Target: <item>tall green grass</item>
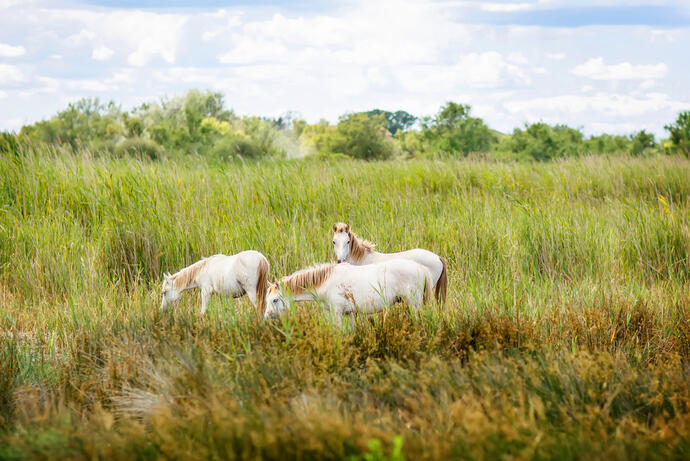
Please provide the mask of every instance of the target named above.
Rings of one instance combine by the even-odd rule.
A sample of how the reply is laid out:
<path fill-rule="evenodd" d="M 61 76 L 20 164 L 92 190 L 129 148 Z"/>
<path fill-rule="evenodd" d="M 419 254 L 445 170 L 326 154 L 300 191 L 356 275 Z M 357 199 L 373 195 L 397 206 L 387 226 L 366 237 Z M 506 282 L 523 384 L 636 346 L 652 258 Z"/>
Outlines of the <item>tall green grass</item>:
<path fill-rule="evenodd" d="M 544 164 L 473 161 L 425 161 L 362 163 L 354 161 L 288 161 L 217 164 L 195 157 L 175 161 L 145 162 L 41 152 L 0 160 L 0 458 L 51 457 L 168 458 L 332 458 L 403 455 L 410 459 L 519 457 L 681 458 L 690 455 L 690 365 L 690 161 L 677 157 L 632 158 L 623 156 L 588 157 Z M 334 221 L 349 221 L 354 231 L 387 252 L 420 246 L 444 255 L 449 263 L 449 294 L 446 308 L 431 307 L 419 318 L 407 315 L 404 305 L 341 331 L 329 324 L 314 305 L 306 304 L 272 325 L 257 318 L 247 300 L 214 299 L 205 318 L 198 318 L 198 298 L 192 293 L 173 311 L 158 313 L 160 279 L 164 271 L 174 271 L 207 255 L 255 249 L 267 255 L 275 278 L 312 263 L 331 259 L 330 230 Z"/>

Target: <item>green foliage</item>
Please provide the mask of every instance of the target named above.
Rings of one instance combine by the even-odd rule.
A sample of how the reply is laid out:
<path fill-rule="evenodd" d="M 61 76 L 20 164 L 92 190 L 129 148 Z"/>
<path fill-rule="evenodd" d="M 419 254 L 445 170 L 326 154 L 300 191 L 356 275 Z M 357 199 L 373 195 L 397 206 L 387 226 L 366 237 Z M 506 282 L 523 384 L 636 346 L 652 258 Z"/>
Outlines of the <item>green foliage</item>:
<path fill-rule="evenodd" d="M 124 140 L 116 146 L 114 153 L 117 157 L 131 156 L 136 158 L 153 160 L 157 159 L 161 156 L 162 150 L 160 146 L 150 139 L 136 137 Z"/>
<path fill-rule="evenodd" d="M 466 156 L 470 153 L 488 151 L 492 138 L 490 130 L 484 123 L 482 119 L 469 116 L 472 108 L 468 105 L 464 105 L 451 102 L 444 105 L 432 120 L 425 120 L 422 124 L 422 137 L 428 145 L 427 149 L 434 153 L 444 153 Z"/>
<path fill-rule="evenodd" d="M 103 105 L 98 98 L 84 98 L 74 103 L 70 103 L 67 109 L 60 112 L 52 119 L 25 126 L 20 130 L 20 136 L 35 141 L 69 146 L 73 149 L 84 148 L 99 151 L 111 151 L 122 132 L 122 128 L 119 121 L 121 110 L 113 101 Z"/>
<path fill-rule="evenodd" d="M 631 142 L 629 138 L 625 136 L 604 134 L 596 136 L 592 136 L 588 139 L 584 141 L 584 151 L 594 154 L 619 153 L 625 153 L 629 152 Z"/>
<path fill-rule="evenodd" d="M 656 145 L 653 133 L 648 133 L 644 130 L 642 130 L 632 137 L 631 135 L 631 142 L 630 151 L 632 155 L 640 155 L 646 150 L 654 148 Z"/>
<path fill-rule="evenodd" d="M 322 121 L 316 125 L 303 130 L 303 135 L 307 136 L 317 152 L 324 154 L 343 154 L 353 158 L 368 160 L 380 160 L 389 158 L 395 154 L 396 148 L 394 141 L 386 128 L 387 124 L 384 114 L 370 116 L 365 113 L 352 113 L 340 117 L 338 125 L 334 127 L 330 126 L 327 121 Z"/>
<path fill-rule="evenodd" d="M 665 130 L 669 131 L 671 144 L 670 149 L 673 152 L 683 153 L 686 157 L 690 157 L 690 111 L 686 111 L 679 114 L 676 122 L 665 126 Z"/>
<path fill-rule="evenodd" d="M 577 156 L 582 152 L 584 146 L 582 133 L 578 130 L 562 125 L 550 126 L 542 122 L 538 122 L 530 125 L 526 125 L 524 130 L 516 128 L 513 133 L 510 142 L 510 147 L 512 152 L 519 157 L 543 161 L 558 158 Z"/>
<path fill-rule="evenodd" d="M 395 112 L 383 111 L 379 109 L 374 109 L 365 113 L 370 117 L 371 117 L 383 114 L 387 122 L 387 129 L 393 136 L 399 131 L 406 131 L 417 121 L 417 117 L 414 116 L 405 111 L 399 110 Z"/>
<path fill-rule="evenodd" d="M 20 142 L 17 136 L 11 133 L 4 132 L 0 132 L 0 155 L 17 155 L 21 152 Z"/>

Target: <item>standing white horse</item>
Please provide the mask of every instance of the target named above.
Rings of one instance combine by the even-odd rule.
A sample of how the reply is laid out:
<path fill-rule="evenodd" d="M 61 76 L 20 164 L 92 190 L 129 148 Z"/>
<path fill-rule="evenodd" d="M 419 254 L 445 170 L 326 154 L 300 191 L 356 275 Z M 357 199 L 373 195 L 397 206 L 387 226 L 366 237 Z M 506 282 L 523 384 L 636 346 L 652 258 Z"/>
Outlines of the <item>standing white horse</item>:
<path fill-rule="evenodd" d="M 250 300 L 261 314 L 264 310 L 270 265 L 264 255 L 256 251 L 250 250 L 230 256 L 219 254 L 205 258 L 187 267 L 172 275 L 165 273 L 162 291 L 161 311 L 169 304 L 178 302 L 185 290 L 197 288 L 201 290 L 201 315 L 205 313 L 210 296 L 214 293 L 225 295 L 230 295 L 237 298 L 247 294 Z"/>
<path fill-rule="evenodd" d="M 352 315 L 356 312 L 373 313 L 400 300 L 406 301 L 414 310 L 418 310 L 422 304 L 429 301 L 432 284 L 429 272 L 425 267 L 411 260 L 399 259 L 363 266 L 358 266 L 347 264 L 324 264 L 301 270 L 283 278 L 280 284 L 276 283 L 269 286 L 266 298 L 265 318 L 281 314 L 288 306 L 282 288 L 289 288 L 293 301 L 307 301 L 322 299 L 334 315 L 336 323 L 340 324 L 343 315 Z"/>
<path fill-rule="evenodd" d="M 426 267 L 430 272 L 434 287 L 436 301 L 445 304 L 447 288 L 447 279 L 446 260 L 430 251 L 418 248 L 395 253 L 383 253 L 375 251 L 375 244 L 361 239 L 351 232 L 348 224 L 342 223 L 336 223 L 333 227 L 333 247 L 338 263 L 347 262 L 357 265 L 364 265 L 401 258 L 414 261 Z"/>

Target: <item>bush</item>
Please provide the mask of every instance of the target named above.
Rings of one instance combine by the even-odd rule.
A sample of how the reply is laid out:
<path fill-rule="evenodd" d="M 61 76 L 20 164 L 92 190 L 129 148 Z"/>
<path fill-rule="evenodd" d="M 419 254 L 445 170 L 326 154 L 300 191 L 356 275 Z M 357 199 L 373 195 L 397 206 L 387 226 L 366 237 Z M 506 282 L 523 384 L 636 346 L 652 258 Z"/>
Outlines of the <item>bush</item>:
<path fill-rule="evenodd" d="M 354 158 L 369 160 L 378 160 L 390 158 L 395 152 L 395 143 L 386 128 L 387 122 L 383 114 L 370 116 L 365 113 L 352 113 L 340 117 L 337 127 L 329 130 L 327 125 L 321 125 L 324 129 L 319 131 L 319 151 L 323 153 L 332 154 L 336 153 L 348 155 Z"/>
<path fill-rule="evenodd" d="M 211 156 L 222 160 L 226 160 L 239 157 L 246 158 L 258 158 L 265 154 L 259 145 L 250 139 L 242 137 L 226 137 L 217 141 L 211 149 L 210 154 Z"/>
<path fill-rule="evenodd" d="M 686 157 L 690 157 L 690 110 L 679 114 L 675 124 L 666 125 L 665 128 L 670 134 L 670 151 L 684 154 Z"/>
<path fill-rule="evenodd" d="M 583 137 L 581 131 L 562 125 L 550 126 L 542 122 L 538 122 L 531 125 L 526 126 L 524 130 L 517 128 L 514 130 L 512 138 L 509 144 L 512 152 L 520 157 L 526 157 L 540 161 L 573 156 L 578 156 L 583 147 Z"/>
<path fill-rule="evenodd" d="M 67 109 L 60 112 L 52 119 L 25 126 L 20 131 L 21 136 L 36 141 L 70 146 L 74 149 L 85 147 L 99 150 L 106 146 L 112 146 L 116 138 L 120 136 L 122 131 L 120 108 L 112 101 L 103 105 L 98 98 L 84 98 L 74 103 L 70 103 Z"/>
<path fill-rule="evenodd" d="M 623 152 L 628 152 L 630 147 L 631 140 L 627 136 L 603 134 L 598 136 L 592 136 L 587 140 L 584 143 L 586 151 L 597 154 Z"/>
<path fill-rule="evenodd" d="M 4 154 L 15 155 L 20 155 L 20 144 L 17 136 L 11 133 L 4 132 L 0 132 L 0 155 L 6 155 Z"/>
<path fill-rule="evenodd" d="M 656 146 L 653 133 L 647 133 L 644 129 L 634 136 L 630 137 L 632 142 L 630 147 L 630 151 L 632 155 L 638 155 L 642 154 L 645 150 L 650 149 Z"/>
<path fill-rule="evenodd" d="M 423 122 L 422 127 L 422 135 L 432 153 L 445 153 L 467 155 L 472 152 L 483 152 L 488 151 L 492 140 L 492 134 L 481 118 L 470 117 L 471 106 L 448 102 L 432 120 Z"/>
<path fill-rule="evenodd" d="M 136 137 L 134 138 L 126 139 L 116 146 L 115 151 L 115 155 L 121 157 L 129 156 L 144 159 L 149 159 L 154 160 L 160 158 L 163 149 L 155 142 L 149 139 Z"/>

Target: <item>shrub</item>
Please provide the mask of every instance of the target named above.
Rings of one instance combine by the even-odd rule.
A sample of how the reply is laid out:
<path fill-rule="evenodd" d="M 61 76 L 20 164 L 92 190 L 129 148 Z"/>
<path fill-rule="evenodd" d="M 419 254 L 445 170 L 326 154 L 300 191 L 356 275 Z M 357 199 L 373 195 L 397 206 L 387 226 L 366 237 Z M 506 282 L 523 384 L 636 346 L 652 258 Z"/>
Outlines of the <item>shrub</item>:
<path fill-rule="evenodd" d="M 460 154 L 466 156 L 470 153 L 488 151 L 492 138 L 491 132 L 481 118 L 470 117 L 471 106 L 449 102 L 442 107 L 434 119 L 424 121 L 422 125 L 422 135 L 432 153 L 441 153 Z"/>
<path fill-rule="evenodd" d="M 369 160 L 377 160 L 389 158 L 395 153 L 395 145 L 391 135 L 386 129 L 387 123 L 383 114 L 370 116 L 365 113 L 352 113 L 340 117 L 339 122 L 335 130 L 327 130 L 325 125 L 321 132 L 320 149 L 321 153 L 338 153 L 348 155 L 354 158 Z"/>
<path fill-rule="evenodd" d="M 521 157 L 525 157 L 541 161 L 572 156 L 578 156 L 583 147 L 582 133 L 578 130 L 562 125 L 550 126 L 542 122 L 538 122 L 531 125 L 527 125 L 524 130 L 517 128 L 514 130 L 510 144 L 511 151 Z"/>
<path fill-rule="evenodd" d="M 106 145 L 112 146 L 115 139 L 122 133 L 122 126 L 120 122 L 120 108 L 112 101 L 103 105 L 98 98 L 84 98 L 74 103 L 70 103 L 66 109 L 58 113 L 54 118 L 22 127 L 20 135 L 31 140 L 62 145 L 66 144 L 74 148 L 86 147 L 91 148 L 95 145 L 97 150 Z"/>
<path fill-rule="evenodd" d="M 226 160 L 239 157 L 246 158 L 256 158 L 261 157 L 264 153 L 258 144 L 247 138 L 243 137 L 224 137 L 214 144 L 210 152 L 213 157 L 223 160 Z"/>
<path fill-rule="evenodd" d="M 149 139 L 136 137 L 134 138 L 126 139 L 116 146 L 115 151 L 115 155 L 121 157 L 130 156 L 142 159 L 150 159 L 154 160 L 159 158 L 162 153 L 162 148 L 155 142 Z"/>
<path fill-rule="evenodd" d="M 0 132 L 0 155 L 8 154 L 15 155 L 20 155 L 20 144 L 17 136 L 11 133 L 4 132 Z"/>
<path fill-rule="evenodd" d="M 632 142 L 630 147 L 630 151 L 632 155 L 638 155 L 642 154 L 645 150 L 650 149 L 656 146 L 653 133 L 647 133 L 643 130 L 630 138 Z"/>
<path fill-rule="evenodd" d="M 671 142 L 670 151 L 673 152 L 678 152 L 683 154 L 688 157 L 690 157 L 690 111 L 686 111 L 679 114 L 675 124 L 666 125 L 665 128 L 670 134 L 670 144 Z"/>
<path fill-rule="evenodd" d="M 589 152 L 599 154 L 621 152 L 628 152 L 630 147 L 631 140 L 627 136 L 602 134 L 597 136 L 592 136 L 584 142 L 585 149 Z"/>

